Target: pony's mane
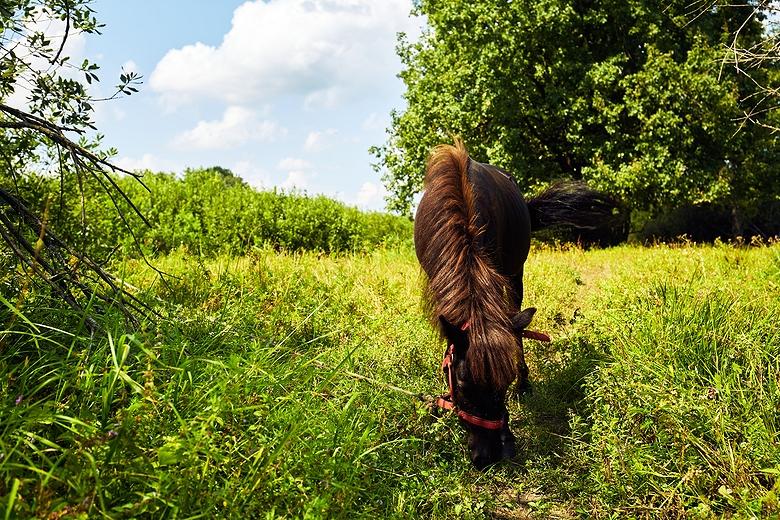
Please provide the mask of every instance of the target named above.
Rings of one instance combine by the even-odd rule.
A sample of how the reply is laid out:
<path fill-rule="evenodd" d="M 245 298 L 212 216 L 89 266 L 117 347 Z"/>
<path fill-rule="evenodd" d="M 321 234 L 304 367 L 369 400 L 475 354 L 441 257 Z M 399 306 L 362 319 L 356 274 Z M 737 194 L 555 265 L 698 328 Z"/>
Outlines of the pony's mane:
<path fill-rule="evenodd" d="M 510 286 L 507 279 L 496 270 L 486 252 L 480 247 L 478 237 L 482 232 L 477 223 L 478 214 L 472 185 L 468 180 L 469 156 L 462 142 L 457 141 L 454 146 L 442 145 L 434 150 L 429 160 L 424 183 L 425 194 L 436 203 L 425 209 L 423 215 L 418 215 L 418 222 L 424 225 L 428 240 L 421 262 L 428 277 L 424 294 L 431 320 L 438 323 L 439 315 L 457 327 L 470 324 L 466 331 L 469 343 L 466 359 L 473 378 L 478 383 L 490 383 L 501 388 L 508 386 L 515 377 L 519 350 L 516 336 L 512 329 L 511 318 L 516 311 L 512 298 L 507 298 L 505 292 Z"/>

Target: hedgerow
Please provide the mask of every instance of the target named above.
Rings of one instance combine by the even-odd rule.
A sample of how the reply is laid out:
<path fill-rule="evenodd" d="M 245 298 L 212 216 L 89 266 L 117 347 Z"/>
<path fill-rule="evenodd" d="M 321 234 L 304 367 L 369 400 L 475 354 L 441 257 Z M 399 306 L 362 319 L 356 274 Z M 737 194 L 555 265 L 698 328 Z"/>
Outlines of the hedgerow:
<path fill-rule="evenodd" d="M 145 223 L 126 201 L 117 197 L 112 200 L 106 192 L 82 182 L 84 215 L 82 220 L 82 195 L 76 182 L 65 183 L 62 192 L 57 181 L 34 173 L 22 179 L 21 193 L 35 206 L 47 214 L 50 227 L 90 252 L 104 256 L 115 251 L 122 257 L 138 257 L 141 252 L 148 255 L 166 254 L 179 249 L 207 256 L 245 253 L 256 247 L 270 247 L 284 251 L 363 252 L 382 246 L 397 246 L 411 243 L 412 223 L 408 218 L 377 212 L 366 212 L 321 195 L 313 196 L 295 192 L 257 190 L 224 168 L 189 169 L 180 177 L 170 173 L 146 173 L 143 179 L 148 190 L 132 178 L 120 177 L 114 180 L 145 218 Z M 122 212 L 117 214 L 115 203 Z"/>

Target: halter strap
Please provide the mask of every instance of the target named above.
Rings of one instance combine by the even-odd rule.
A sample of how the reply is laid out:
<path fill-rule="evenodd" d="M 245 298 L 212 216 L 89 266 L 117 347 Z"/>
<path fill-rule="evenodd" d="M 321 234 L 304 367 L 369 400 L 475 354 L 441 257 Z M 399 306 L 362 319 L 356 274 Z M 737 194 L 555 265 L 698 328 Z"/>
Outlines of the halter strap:
<path fill-rule="evenodd" d="M 442 361 L 441 367 L 442 371 L 446 370 L 447 374 L 448 393 L 441 396 L 436 399 L 436 405 L 442 409 L 456 411 L 459 418 L 468 423 L 475 426 L 491 430 L 498 430 L 503 428 L 506 423 L 506 418 L 499 420 L 490 420 L 471 414 L 459 409 L 454 401 L 453 394 L 454 385 L 453 378 L 453 371 L 452 367 L 455 348 L 454 344 L 450 344 Z M 523 337 L 540 341 L 547 342 L 551 341 L 549 335 L 539 332 L 525 330 L 521 333 Z M 466 322 L 461 328 L 462 332 L 466 330 L 470 327 L 470 322 Z"/>
<path fill-rule="evenodd" d="M 525 338 L 531 339 L 543 342 L 550 342 L 551 340 L 550 336 L 544 333 L 540 332 L 527 330 L 523 330 L 521 335 Z"/>
<path fill-rule="evenodd" d="M 452 359 L 454 354 L 454 344 L 451 344 L 448 348 L 447 352 L 442 362 L 442 370 L 447 370 L 447 381 L 449 389 L 448 393 L 437 398 L 436 405 L 443 409 L 456 411 L 459 418 L 470 424 L 487 429 L 495 430 L 502 429 L 506 423 L 505 419 L 497 420 L 490 420 L 482 418 L 459 409 L 453 400 L 453 390 L 454 386 L 453 381 Z M 467 323 L 462 329 L 467 328 Z"/>

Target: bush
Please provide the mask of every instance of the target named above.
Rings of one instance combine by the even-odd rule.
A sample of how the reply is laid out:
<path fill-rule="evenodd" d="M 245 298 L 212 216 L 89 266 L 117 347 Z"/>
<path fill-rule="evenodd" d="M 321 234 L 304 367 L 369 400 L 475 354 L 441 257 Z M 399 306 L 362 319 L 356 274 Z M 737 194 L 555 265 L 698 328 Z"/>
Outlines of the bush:
<path fill-rule="evenodd" d="M 67 183 L 62 196 L 63 213 L 59 211 L 60 185 L 55 180 L 33 174 L 26 176 L 20 188 L 22 195 L 43 211 L 47 207 L 53 229 L 74 243 L 81 244 L 97 256 L 105 256 L 118 247 L 120 255 L 134 257 L 139 255 L 136 238 L 145 254 L 166 254 L 180 248 L 207 256 L 213 256 L 219 253 L 242 254 L 255 247 L 268 247 L 290 251 L 313 250 L 327 253 L 368 251 L 380 246 L 394 246 L 411 243 L 412 225 L 410 219 L 377 212 L 364 212 L 326 197 L 274 191 L 258 191 L 224 168 L 188 169 L 181 179 L 172 174 L 147 172 L 143 179 L 150 192 L 132 179 L 124 177 L 114 179 L 149 222 L 147 226 L 125 201 L 118 201 L 123 216 L 133 229 L 130 233 L 109 196 L 95 186 L 84 185 L 86 226 L 81 226 L 81 196 L 75 182 Z"/>

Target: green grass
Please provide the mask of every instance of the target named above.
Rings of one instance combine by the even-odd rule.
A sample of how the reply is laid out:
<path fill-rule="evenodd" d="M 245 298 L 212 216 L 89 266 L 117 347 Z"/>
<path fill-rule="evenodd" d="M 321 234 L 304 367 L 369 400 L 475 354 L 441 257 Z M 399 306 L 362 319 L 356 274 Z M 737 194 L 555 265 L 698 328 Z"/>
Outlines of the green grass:
<path fill-rule="evenodd" d="M 244 257 L 204 260 L 178 253 L 156 260 L 157 266 L 177 277 L 162 285 L 139 260 L 116 266 L 152 300 L 166 317 L 132 332 L 110 312 L 104 317 L 105 329 L 92 335 L 81 325 L 81 317 L 46 305 L 42 298 L 5 291 L 0 316 L 5 325 L 0 344 L 0 517 L 309 518 L 333 517 L 664 518 L 771 517 L 779 514 L 780 408 L 780 247 L 742 248 L 718 245 L 707 247 L 623 247 L 606 250 L 534 249 L 526 269 L 526 305 L 539 307 L 533 328 L 551 333 L 552 344 L 526 343 L 535 391 L 529 398 L 510 397 L 511 424 L 518 437 L 519 457 L 481 473 L 470 468 L 458 424 L 450 415 L 436 420 L 416 400 L 344 374 L 348 370 L 417 392 L 433 394 L 443 391 L 438 366 L 443 347 L 420 314 L 418 268 L 412 251 L 405 248 L 358 255 L 282 254 L 261 248 Z"/>

